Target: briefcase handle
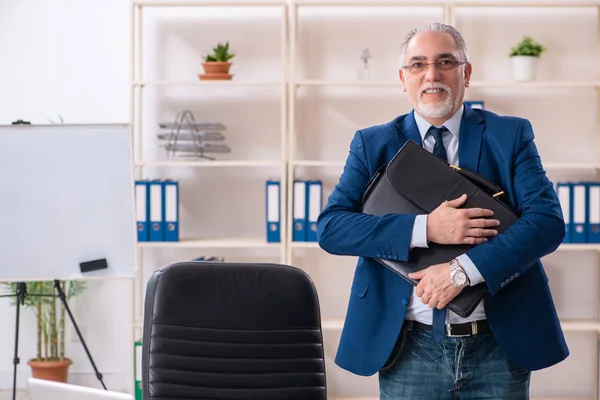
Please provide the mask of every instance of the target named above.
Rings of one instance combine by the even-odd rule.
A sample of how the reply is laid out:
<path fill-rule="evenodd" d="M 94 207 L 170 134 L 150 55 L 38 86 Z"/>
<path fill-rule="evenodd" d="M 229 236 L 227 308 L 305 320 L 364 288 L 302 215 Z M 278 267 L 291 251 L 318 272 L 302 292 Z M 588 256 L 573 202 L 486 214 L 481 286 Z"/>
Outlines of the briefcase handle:
<path fill-rule="evenodd" d="M 470 170 L 465 169 L 449 164 L 450 167 L 468 179 L 480 188 L 486 191 L 490 195 L 498 200 L 504 193 L 501 187 L 496 184 L 492 181 L 488 179 L 484 176 L 474 172 Z"/>

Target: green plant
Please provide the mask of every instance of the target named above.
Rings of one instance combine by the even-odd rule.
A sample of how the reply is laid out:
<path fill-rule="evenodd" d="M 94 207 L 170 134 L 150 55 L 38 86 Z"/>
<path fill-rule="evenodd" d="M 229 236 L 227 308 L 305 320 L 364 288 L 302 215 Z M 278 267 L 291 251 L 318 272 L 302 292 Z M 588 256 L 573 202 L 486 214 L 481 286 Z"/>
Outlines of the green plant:
<path fill-rule="evenodd" d="M 213 53 L 206 54 L 203 59 L 207 62 L 227 62 L 234 57 L 235 57 L 235 53 L 229 53 L 229 41 L 224 44 L 218 43 L 216 47 L 213 48 Z"/>
<path fill-rule="evenodd" d="M 511 50 L 510 57 L 517 56 L 527 56 L 540 57 L 541 54 L 547 50 L 546 47 L 535 41 L 529 36 L 524 36 L 522 40 L 514 46 Z"/>
<path fill-rule="evenodd" d="M 65 359 L 65 321 L 66 311 L 62 303 L 58 298 L 56 289 L 54 286 L 54 281 L 33 281 L 26 283 L 27 290 L 27 294 L 24 299 L 23 307 L 33 310 L 36 316 L 37 322 L 37 344 L 36 361 L 57 361 Z M 67 302 L 73 297 L 83 292 L 86 287 L 86 282 L 80 281 L 60 281 L 60 284 L 66 297 Z M 4 287 L 11 293 L 16 293 L 17 289 L 17 283 L 3 283 Z M 45 296 L 36 296 L 36 294 L 40 294 Z"/>

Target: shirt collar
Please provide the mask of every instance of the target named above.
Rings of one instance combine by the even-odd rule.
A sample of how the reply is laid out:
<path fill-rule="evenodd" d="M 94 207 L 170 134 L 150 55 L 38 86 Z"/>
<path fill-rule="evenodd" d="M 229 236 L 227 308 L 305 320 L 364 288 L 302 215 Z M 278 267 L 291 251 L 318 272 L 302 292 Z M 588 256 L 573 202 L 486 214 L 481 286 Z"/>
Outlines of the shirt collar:
<path fill-rule="evenodd" d="M 459 132 L 462 118 L 464 111 L 464 103 L 443 125 L 458 139 Z M 414 112 L 414 117 L 422 140 L 423 142 L 428 131 L 432 124 L 427 121 L 420 116 L 417 112 Z"/>

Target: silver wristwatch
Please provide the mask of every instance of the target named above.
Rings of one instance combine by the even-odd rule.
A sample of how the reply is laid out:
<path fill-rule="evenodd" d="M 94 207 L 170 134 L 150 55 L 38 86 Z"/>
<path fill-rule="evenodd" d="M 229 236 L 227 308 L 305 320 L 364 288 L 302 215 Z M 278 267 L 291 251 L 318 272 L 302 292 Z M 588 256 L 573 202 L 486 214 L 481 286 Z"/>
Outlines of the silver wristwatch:
<path fill-rule="evenodd" d="M 450 264 L 450 277 L 453 284 L 455 288 L 461 288 L 469 285 L 470 281 L 466 273 L 460 264 L 457 259 L 452 259 L 449 264 Z"/>

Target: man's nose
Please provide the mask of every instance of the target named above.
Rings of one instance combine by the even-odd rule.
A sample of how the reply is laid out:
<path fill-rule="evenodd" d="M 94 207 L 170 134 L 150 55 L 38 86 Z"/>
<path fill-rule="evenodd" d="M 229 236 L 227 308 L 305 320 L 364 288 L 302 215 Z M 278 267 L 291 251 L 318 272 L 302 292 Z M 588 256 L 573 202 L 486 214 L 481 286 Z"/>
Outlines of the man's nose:
<path fill-rule="evenodd" d="M 435 64 L 431 63 L 433 64 L 428 64 L 425 73 L 425 79 L 429 81 L 435 81 L 439 80 L 440 76 L 440 71 Z"/>

